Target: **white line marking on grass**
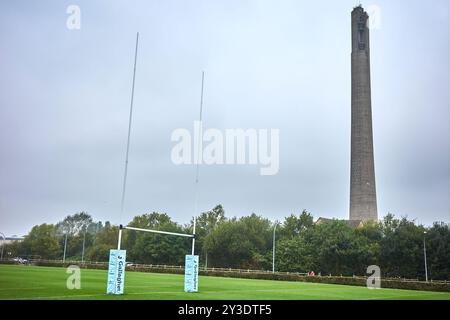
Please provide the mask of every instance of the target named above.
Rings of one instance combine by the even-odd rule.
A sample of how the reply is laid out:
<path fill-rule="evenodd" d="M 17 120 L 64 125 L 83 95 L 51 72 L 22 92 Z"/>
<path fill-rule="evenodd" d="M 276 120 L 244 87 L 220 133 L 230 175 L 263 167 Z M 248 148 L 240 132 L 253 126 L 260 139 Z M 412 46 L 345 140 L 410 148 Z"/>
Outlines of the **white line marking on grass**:
<path fill-rule="evenodd" d="M 217 293 L 228 294 L 260 292 L 282 292 L 298 290 L 300 289 L 258 289 L 254 290 L 210 290 L 212 291 L 204 290 L 199 293 L 212 294 Z M 88 297 L 96 297 L 94 296 L 103 297 L 112 297 L 115 295 L 99 294 L 82 294 L 80 295 L 51 296 L 34 297 L 22 298 L 18 298 L 6 299 L 9 300 L 34 300 L 32 299 L 40 300 L 63 299 L 67 298 Z M 137 292 L 127 293 L 120 296 L 141 295 L 168 294 L 187 294 L 181 290 L 179 291 L 161 291 L 141 292 Z M 321 297 L 332 296 L 330 295 L 341 297 L 342 295 L 337 293 L 333 294 L 334 293 L 318 294 L 313 294 L 309 292 L 296 292 L 300 296 L 317 296 Z M 293 299 L 296 300 L 301 300 L 299 299 Z M 274 297 L 270 297 L 271 299 Z"/>
<path fill-rule="evenodd" d="M 361 300 L 382 300 L 389 299 L 393 298 L 397 300 L 401 300 L 405 298 L 417 297 L 422 299 L 430 296 L 439 295 L 445 296 L 445 292 L 419 292 L 421 293 L 417 293 L 407 294 L 403 293 L 396 295 L 385 295 L 378 297 L 362 299 L 358 299 Z"/>
<path fill-rule="evenodd" d="M 324 287 L 320 286 L 306 289 L 302 288 L 264 289 L 234 290 L 228 290 L 224 289 L 220 290 L 202 290 L 200 294 L 212 294 L 219 293 L 227 295 L 228 294 L 232 294 L 260 292 L 276 293 L 283 292 L 298 296 L 298 298 L 292 300 L 301 300 L 309 297 L 311 298 L 318 297 L 322 299 L 343 300 L 374 300 L 395 299 L 399 300 L 412 297 L 425 298 L 436 294 L 445 296 L 445 293 L 435 292 L 411 292 L 411 295 L 404 292 L 397 294 L 388 294 L 390 290 L 394 290 L 396 289 L 387 288 L 382 291 L 373 293 L 378 293 L 382 295 L 374 297 L 369 296 L 365 298 L 352 298 L 344 297 L 346 294 L 351 293 L 346 290 L 339 292 L 334 292 L 335 288 L 328 287 L 329 290 L 324 290 Z M 72 295 L 49 296 L 39 296 L 24 298 L 10 298 L 13 300 L 33 300 L 72 299 L 92 297 L 100 297 L 105 298 L 114 296 L 103 294 L 86 294 Z M 163 291 L 135 292 L 127 293 L 121 297 L 125 298 L 128 296 L 166 294 L 184 295 L 187 294 L 180 289 L 176 291 Z M 12 290 L 31 289 L 43 289 L 46 287 L 37 287 L 33 288 L 15 288 Z M 149 287 L 146 285 L 137 285 L 133 286 L 127 286 L 126 288 L 130 288 Z M 350 287 L 348 291 L 356 287 Z M 11 290 L 8 288 L 3 288 L 6 290 Z M 168 298 L 163 298 L 159 300 L 164 300 Z M 272 299 L 275 297 L 266 297 Z M 342 288 L 341 285 L 336 285 Z"/>
<path fill-rule="evenodd" d="M 47 287 L 27 287 L 23 288 L 17 287 L 13 287 L 15 288 L 0 288 L 0 290 L 26 290 L 43 289 L 47 289 Z"/>

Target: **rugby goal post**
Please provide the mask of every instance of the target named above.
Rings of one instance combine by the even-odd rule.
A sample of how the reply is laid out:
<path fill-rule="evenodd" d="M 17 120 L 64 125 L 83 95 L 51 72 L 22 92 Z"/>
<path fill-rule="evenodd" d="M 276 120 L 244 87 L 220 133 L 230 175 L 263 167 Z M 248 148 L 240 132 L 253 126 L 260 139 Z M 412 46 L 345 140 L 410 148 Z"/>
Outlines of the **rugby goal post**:
<path fill-rule="evenodd" d="M 108 271 L 108 275 L 107 294 L 123 294 L 124 290 L 124 286 L 126 263 L 126 250 L 121 250 L 121 245 L 122 231 L 125 229 L 141 232 L 145 232 L 192 238 L 192 250 L 191 255 L 186 255 L 185 266 L 185 281 L 184 290 L 187 292 L 198 292 L 198 277 L 199 257 L 194 255 L 196 226 L 196 219 L 194 215 L 193 234 L 186 234 L 139 228 L 128 226 L 124 226 L 120 225 L 119 230 L 117 249 L 111 249 L 110 253 Z M 128 134 L 127 143 L 123 184 L 122 188 L 121 211 L 121 217 L 124 209 L 127 174 L 129 149 L 131 132 L 132 116 L 134 96 L 135 81 L 138 49 L 139 37 L 139 31 L 136 35 L 136 40 L 133 76 L 129 118 L 128 127 Z M 203 99 L 204 85 L 204 71 L 202 71 L 201 95 L 200 104 L 200 125 L 202 122 Z M 199 167 L 199 162 L 197 162 L 195 184 L 198 185 Z M 196 190 L 196 196 L 195 205 L 197 205 L 197 187 Z M 201 124 L 199 127 L 199 136 L 201 133 Z M 197 156 L 201 155 L 199 147 Z M 199 144 L 200 147 L 200 139 Z"/>
<path fill-rule="evenodd" d="M 120 225 L 119 227 L 118 242 L 117 249 L 111 249 L 110 252 L 108 272 L 107 294 L 123 294 L 124 292 L 126 261 L 126 250 L 121 250 L 121 242 L 123 230 L 128 230 L 151 233 L 192 238 L 192 255 L 185 255 L 185 268 L 184 291 L 187 292 L 198 292 L 198 280 L 199 258 L 196 254 L 194 256 L 196 219 L 194 217 L 194 223 L 193 234 L 188 234 L 140 228 Z"/>

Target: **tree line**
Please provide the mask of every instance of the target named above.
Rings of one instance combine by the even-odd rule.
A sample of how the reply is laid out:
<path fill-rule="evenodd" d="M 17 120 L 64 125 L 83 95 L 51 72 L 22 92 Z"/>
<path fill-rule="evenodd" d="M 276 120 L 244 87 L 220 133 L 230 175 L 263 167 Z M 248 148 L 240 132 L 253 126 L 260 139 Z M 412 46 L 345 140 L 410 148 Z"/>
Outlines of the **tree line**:
<path fill-rule="evenodd" d="M 240 217 L 226 217 L 223 207 L 219 205 L 209 211 L 204 212 L 197 218 L 196 237 L 196 254 L 200 255 L 201 265 L 209 267 L 272 270 L 273 238 L 275 227 L 276 243 L 276 270 L 291 272 L 313 272 L 324 275 L 365 275 L 367 266 L 378 265 L 383 276 L 416 279 L 425 279 L 424 244 L 426 248 L 428 275 L 430 279 L 450 280 L 450 232 L 448 223 L 436 222 L 430 227 L 419 225 L 405 217 L 397 218 L 390 213 L 378 222 L 369 222 L 355 228 L 350 226 L 346 221 L 332 220 L 318 224 L 310 213 L 304 210 L 300 215 L 291 214 L 278 224 L 256 214 Z M 34 226 L 23 241 L 6 244 L 4 250 L 7 257 L 37 257 L 43 259 L 63 259 L 65 249 L 66 260 L 108 261 L 109 250 L 117 247 L 118 227 L 108 222 L 94 221 L 89 214 L 83 212 L 68 216 L 56 224 L 43 224 Z M 127 250 L 127 260 L 134 263 L 149 264 L 184 265 L 184 256 L 191 251 L 191 239 L 180 237 L 123 230 L 122 248 Z M 136 227 L 182 233 L 192 233 L 193 221 L 185 225 L 175 222 L 165 213 L 152 212 L 134 217 L 127 225 Z"/>

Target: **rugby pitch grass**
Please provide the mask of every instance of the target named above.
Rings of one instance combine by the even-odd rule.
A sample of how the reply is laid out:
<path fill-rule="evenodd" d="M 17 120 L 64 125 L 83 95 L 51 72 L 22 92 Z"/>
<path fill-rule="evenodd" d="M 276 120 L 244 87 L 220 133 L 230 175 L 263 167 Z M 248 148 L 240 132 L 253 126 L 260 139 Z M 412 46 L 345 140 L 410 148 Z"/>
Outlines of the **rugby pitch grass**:
<path fill-rule="evenodd" d="M 184 275 L 135 272 L 127 271 L 125 278 L 125 294 L 120 296 L 106 295 L 107 270 L 99 270 L 81 269 L 81 289 L 67 290 L 66 282 L 70 274 L 66 274 L 66 268 L 10 265 L 0 265 L 0 299 L 75 299 L 79 300 L 104 299 L 115 299 L 180 300 L 220 300 L 256 300 L 260 299 L 281 300 L 354 300 L 358 299 L 367 300 L 381 299 L 398 300 L 450 300 L 450 293 L 389 289 L 369 289 L 365 287 L 296 282 L 199 276 L 199 293 L 183 293 Z"/>

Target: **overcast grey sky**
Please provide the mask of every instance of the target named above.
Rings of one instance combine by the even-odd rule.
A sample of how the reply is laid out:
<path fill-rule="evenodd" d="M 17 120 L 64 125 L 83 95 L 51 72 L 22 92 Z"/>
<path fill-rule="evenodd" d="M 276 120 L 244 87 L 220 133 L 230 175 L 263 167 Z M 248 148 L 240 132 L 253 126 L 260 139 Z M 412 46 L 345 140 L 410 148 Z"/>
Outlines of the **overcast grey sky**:
<path fill-rule="evenodd" d="M 191 128 L 198 117 L 201 71 L 206 71 L 204 122 L 205 128 L 280 128 L 280 172 L 274 176 L 259 176 L 259 165 L 201 166 L 200 171 L 199 210 L 204 211 L 219 203 L 223 205 L 228 216 L 241 216 L 254 212 L 275 220 L 307 208 L 316 217 L 348 218 L 350 154 L 350 13 L 356 1 L 264 1 L 260 0 L 186 1 L 75 1 L 1 1 L 0 10 L 0 232 L 23 235 L 35 224 L 54 223 L 75 212 L 86 211 L 99 220 L 126 223 L 135 215 L 153 211 L 166 212 L 180 223 L 186 223 L 194 213 L 194 166 L 176 166 L 171 161 L 171 132 L 177 128 Z M 376 5 L 381 9 L 380 29 L 371 31 L 372 96 L 375 163 L 379 217 L 389 212 L 410 217 L 426 225 L 438 220 L 450 222 L 450 132 L 449 128 L 450 78 L 450 2 L 445 0 L 425 1 L 391 1 L 363 2 L 363 6 Z M 120 202 L 126 142 L 135 39 L 138 30 L 140 38 L 125 214 L 120 221 Z M 81 8 L 81 30 L 68 30 L 66 8 L 73 3 Z"/>

